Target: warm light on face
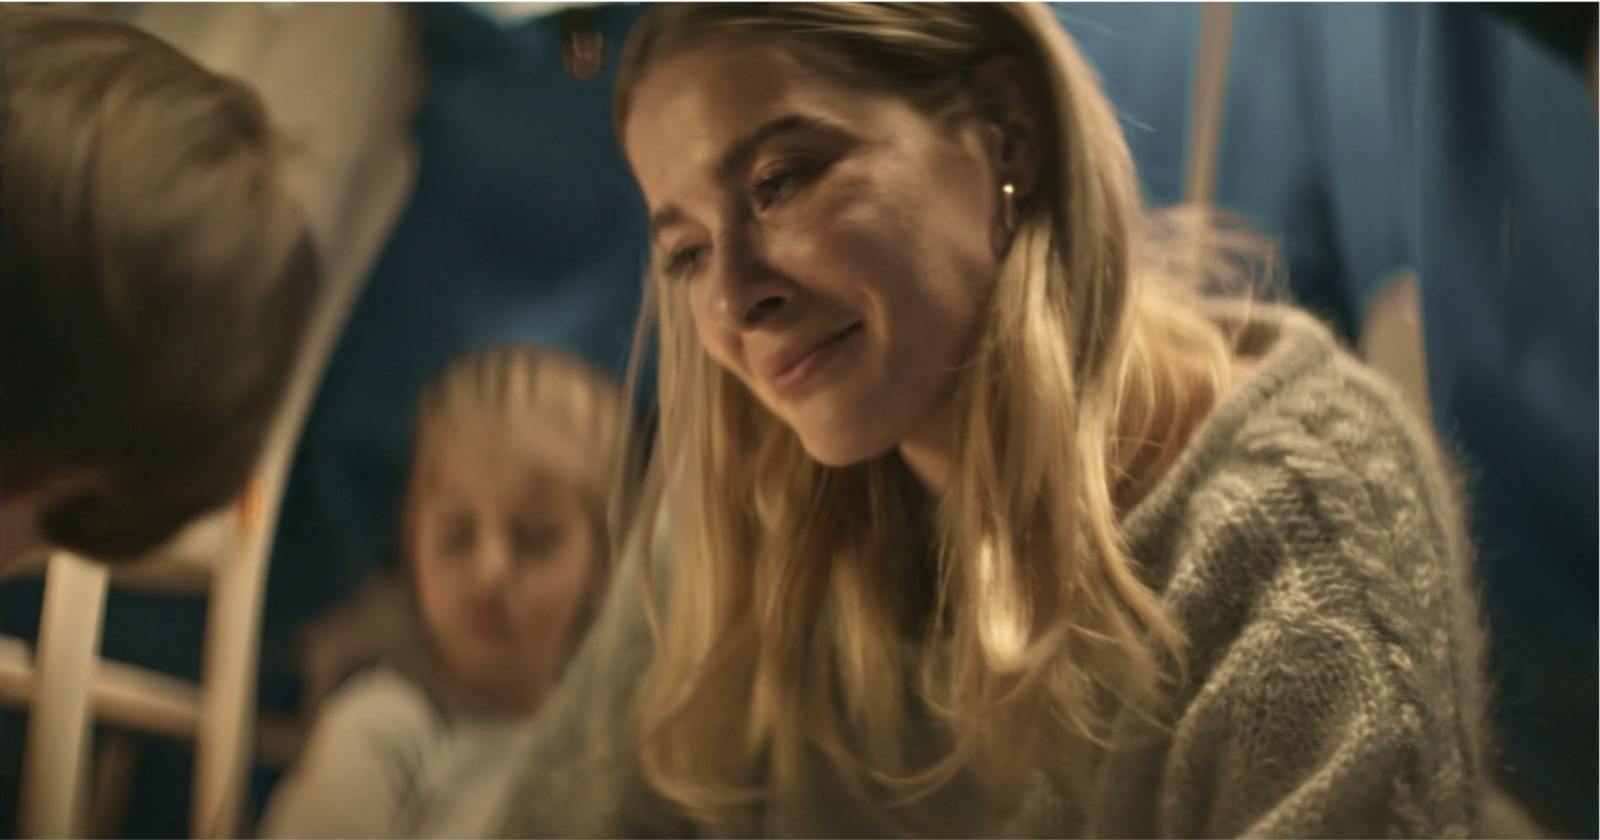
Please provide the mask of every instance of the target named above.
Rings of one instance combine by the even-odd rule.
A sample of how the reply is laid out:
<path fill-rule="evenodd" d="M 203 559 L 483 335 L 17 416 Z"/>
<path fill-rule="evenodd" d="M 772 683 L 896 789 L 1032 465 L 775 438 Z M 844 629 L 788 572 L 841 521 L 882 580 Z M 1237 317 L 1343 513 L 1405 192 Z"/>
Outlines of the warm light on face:
<path fill-rule="evenodd" d="M 929 117 L 897 97 L 838 85 L 810 70 L 792 51 L 777 45 L 712 42 L 661 58 L 634 88 L 623 140 L 652 213 L 665 293 L 684 295 L 700 346 L 797 434 L 810 455 L 825 464 L 844 465 L 878 456 L 925 433 L 928 423 L 948 422 L 947 409 L 956 374 L 966 363 L 978 316 L 999 269 L 992 232 L 1000 195 L 979 120 L 957 114 Z"/>

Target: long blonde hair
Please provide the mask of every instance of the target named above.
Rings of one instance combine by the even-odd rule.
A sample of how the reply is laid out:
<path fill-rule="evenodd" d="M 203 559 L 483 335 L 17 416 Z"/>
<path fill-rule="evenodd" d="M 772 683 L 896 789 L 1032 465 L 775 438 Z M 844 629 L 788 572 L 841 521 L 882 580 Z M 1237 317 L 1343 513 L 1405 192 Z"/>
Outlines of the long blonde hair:
<path fill-rule="evenodd" d="M 1202 242 L 1183 232 L 1202 228 L 1191 215 L 1147 215 L 1120 126 L 1091 69 L 1046 9 L 1013 4 L 824 4 L 661 5 L 644 13 L 626 49 L 617 83 L 617 123 L 625 122 L 633 85 L 662 54 L 718 37 L 782 39 L 824 73 L 901 96 L 929 112 L 949 101 L 979 60 L 1004 52 L 1024 59 L 1048 100 L 1042 133 L 1055 151 L 1037 191 L 1017 207 L 1017 227 L 967 366 L 957 374 L 958 446 L 948 490 L 929 498 L 895 452 L 846 468 L 827 468 L 808 458 L 796 436 L 700 348 L 682 290 L 648 282 L 638 344 L 658 327 L 660 424 L 649 491 L 637 520 L 646 533 L 664 521 L 674 584 L 667 604 L 650 606 L 659 649 L 640 697 L 643 767 L 653 786 L 698 818 L 744 826 L 766 807 L 782 827 L 801 809 L 813 753 L 832 765 L 864 806 L 903 826 L 916 827 L 918 799 L 962 776 L 978 784 L 993 818 L 1009 813 L 1034 772 L 1080 805 L 1114 710 L 1130 708 L 1155 717 L 1165 687 L 1182 676 L 1181 638 L 1121 541 L 1118 520 L 1150 487 L 1221 391 L 1230 365 L 1230 339 L 1195 306 L 1199 278 L 1214 276 L 1209 255 L 1230 238 L 1214 231 Z M 935 749 L 908 750 L 917 721 L 924 712 L 937 726 Z"/>

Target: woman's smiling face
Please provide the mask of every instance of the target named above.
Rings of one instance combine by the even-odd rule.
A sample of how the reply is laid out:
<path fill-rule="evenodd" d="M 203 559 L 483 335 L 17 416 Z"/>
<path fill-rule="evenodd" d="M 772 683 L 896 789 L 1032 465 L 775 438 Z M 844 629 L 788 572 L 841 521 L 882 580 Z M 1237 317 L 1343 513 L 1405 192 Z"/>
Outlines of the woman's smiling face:
<path fill-rule="evenodd" d="M 796 433 L 810 455 L 826 465 L 842 466 L 870 459 L 903 444 L 947 436 L 955 374 L 966 362 L 980 314 L 998 273 L 1000 178 L 995 166 L 998 131 L 961 97 L 934 115 L 899 97 L 873 89 L 842 86 L 781 43 L 711 39 L 654 61 L 632 89 L 623 134 L 627 154 L 650 208 L 665 294 L 685 295 L 700 345 Z"/>

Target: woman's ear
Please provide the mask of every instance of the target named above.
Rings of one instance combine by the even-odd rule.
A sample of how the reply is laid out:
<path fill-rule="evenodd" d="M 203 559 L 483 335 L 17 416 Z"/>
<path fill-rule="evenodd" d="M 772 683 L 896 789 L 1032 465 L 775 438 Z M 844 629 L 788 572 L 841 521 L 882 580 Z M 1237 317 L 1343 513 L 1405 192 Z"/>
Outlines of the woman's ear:
<path fill-rule="evenodd" d="M 1013 184 L 1019 198 L 1028 196 L 1037 184 L 1051 146 L 1048 113 L 1037 86 L 1024 61 L 1014 55 L 1000 54 L 984 60 L 972 71 L 971 92 L 979 114 L 991 123 L 993 142 L 991 146 L 992 162 L 1002 182 Z"/>

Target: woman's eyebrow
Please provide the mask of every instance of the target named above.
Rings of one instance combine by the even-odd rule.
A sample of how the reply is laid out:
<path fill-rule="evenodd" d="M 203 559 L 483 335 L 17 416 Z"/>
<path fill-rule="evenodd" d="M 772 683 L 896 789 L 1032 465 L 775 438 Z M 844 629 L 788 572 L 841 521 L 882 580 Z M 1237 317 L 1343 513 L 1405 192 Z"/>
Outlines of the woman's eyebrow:
<path fill-rule="evenodd" d="M 744 136 L 733 141 L 722 154 L 715 168 L 715 175 L 718 180 L 730 180 L 738 177 L 763 145 L 775 137 L 801 131 L 832 128 L 826 121 L 795 113 L 775 117 L 761 124 Z M 668 204 L 651 215 L 651 237 L 656 240 L 664 230 L 682 222 L 683 214 L 677 206 Z"/>
<path fill-rule="evenodd" d="M 761 146 L 773 138 L 784 134 L 822 127 L 826 124 L 822 121 L 799 114 L 791 113 L 766 121 L 743 137 L 731 143 L 723 155 L 716 169 L 718 179 L 729 179 L 737 176 L 749 163 Z"/>

